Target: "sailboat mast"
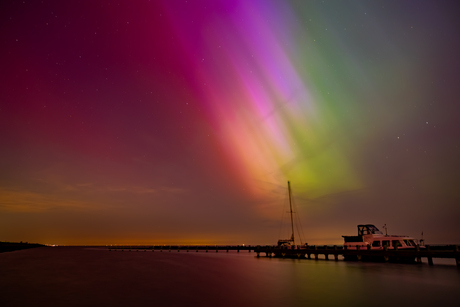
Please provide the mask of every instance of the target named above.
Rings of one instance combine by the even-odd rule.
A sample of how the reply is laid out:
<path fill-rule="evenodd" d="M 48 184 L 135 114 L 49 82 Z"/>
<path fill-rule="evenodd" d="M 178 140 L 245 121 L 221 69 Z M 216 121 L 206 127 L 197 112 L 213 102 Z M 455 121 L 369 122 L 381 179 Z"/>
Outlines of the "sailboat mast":
<path fill-rule="evenodd" d="M 293 216 L 292 206 L 291 197 L 291 192 L 290 183 L 288 180 L 288 186 L 289 200 L 290 210 L 291 226 L 292 232 L 291 239 L 294 245 L 295 245 L 294 236 Z"/>

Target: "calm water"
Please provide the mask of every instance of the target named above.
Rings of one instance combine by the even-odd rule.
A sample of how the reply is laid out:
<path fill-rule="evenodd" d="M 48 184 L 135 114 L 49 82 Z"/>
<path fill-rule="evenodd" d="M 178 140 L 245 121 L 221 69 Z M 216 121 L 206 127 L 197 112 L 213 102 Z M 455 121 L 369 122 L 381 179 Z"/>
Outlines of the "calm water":
<path fill-rule="evenodd" d="M 459 306 L 460 288 L 460 271 L 451 260 L 453 265 L 413 265 L 345 262 L 341 261 L 272 259 L 263 257 L 255 258 L 255 253 L 241 252 L 178 252 L 110 251 L 102 248 L 68 247 L 49 247 L 4 253 L 0 253 L 0 306 L 127 306 L 131 305 L 168 306 L 335 306 L 401 306 L 407 304 L 411 306 L 430 306 L 434 304 L 441 306 Z"/>

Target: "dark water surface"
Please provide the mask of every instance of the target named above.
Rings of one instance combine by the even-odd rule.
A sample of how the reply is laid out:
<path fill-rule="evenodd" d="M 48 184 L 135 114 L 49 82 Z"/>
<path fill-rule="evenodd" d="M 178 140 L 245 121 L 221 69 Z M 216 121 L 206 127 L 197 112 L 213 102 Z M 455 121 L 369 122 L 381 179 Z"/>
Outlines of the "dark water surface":
<path fill-rule="evenodd" d="M 148 306 L 213 306 L 217 307 L 234 306 L 359 306 L 460 306 L 460 270 L 454 265 L 414 265 L 314 260 L 297 260 L 256 257 L 254 253 L 242 252 L 179 252 L 109 251 L 105 248 L 85 247 L 45 247 L 0 254 L 0 306 Z"/>

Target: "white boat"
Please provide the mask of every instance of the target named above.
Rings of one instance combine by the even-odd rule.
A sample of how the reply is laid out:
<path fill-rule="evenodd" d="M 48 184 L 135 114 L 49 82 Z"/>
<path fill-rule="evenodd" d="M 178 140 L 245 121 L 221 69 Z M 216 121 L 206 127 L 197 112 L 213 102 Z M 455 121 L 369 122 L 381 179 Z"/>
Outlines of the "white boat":
<path fill-rule="evenodd" d="M 383 234 L 377 227 L 371 224 L 363 224 L 358 226 L 358 236 L 343 236 L 344 240 L 344 249 L 350 249 L 350 250 L 359 248 L 362 249 L 366 249 L 379 250 L 387 248 L 388 249 L 414 249 L 418 244 L 417 240 L 413 238 L 408 236 L 394 235 Z"/>

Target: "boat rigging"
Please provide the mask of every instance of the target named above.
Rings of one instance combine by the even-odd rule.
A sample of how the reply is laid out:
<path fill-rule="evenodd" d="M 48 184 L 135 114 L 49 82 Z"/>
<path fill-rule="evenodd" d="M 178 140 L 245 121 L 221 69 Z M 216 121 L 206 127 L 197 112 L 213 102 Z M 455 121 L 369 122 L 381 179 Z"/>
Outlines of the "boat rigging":
<path fill-rule="evenodd" d="M 292 195 L 291 190 L 290 183 L 288 180 L 288 188 L 289 204 L 289 208 L 291 227 L 291 237 L 288 239 L 282 239 L 278 240 L 277 246 L 295 246 L 295 237 L 294 224 L 292 202 Z"/>

